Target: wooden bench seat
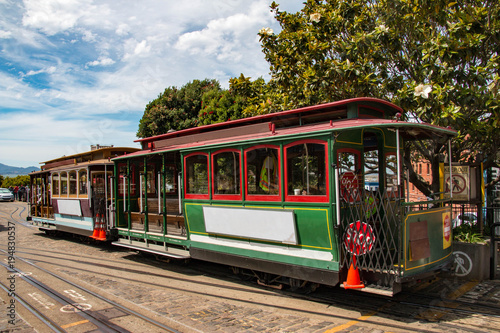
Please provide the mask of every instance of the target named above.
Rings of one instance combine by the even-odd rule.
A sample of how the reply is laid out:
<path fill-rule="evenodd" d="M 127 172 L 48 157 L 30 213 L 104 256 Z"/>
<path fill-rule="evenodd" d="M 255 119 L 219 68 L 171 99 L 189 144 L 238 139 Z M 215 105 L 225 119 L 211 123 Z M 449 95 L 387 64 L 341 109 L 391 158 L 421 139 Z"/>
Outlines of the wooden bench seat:
<path fill-rule="evenodd" d="M 185 236 L 186 232 L 184 222 L 184 218 L 182 215 L 178 215 L 178 199 L 167 199 L 167 214 L 166 216 L 167 230 L 166 234 L 169 234 L 181 236 Z M 148 201 L 148 230 L 152 232 L 163 233 L 163 214 L 158 214 L 158 200 L 149 198 Z M 132 212 L 130 213 L 132 225 L 132 229 L 137 230 L 145 230 L 145 213 L 137 212 Z M 171 214 L 170 212 L 175 212 L 175 214 Z"/>

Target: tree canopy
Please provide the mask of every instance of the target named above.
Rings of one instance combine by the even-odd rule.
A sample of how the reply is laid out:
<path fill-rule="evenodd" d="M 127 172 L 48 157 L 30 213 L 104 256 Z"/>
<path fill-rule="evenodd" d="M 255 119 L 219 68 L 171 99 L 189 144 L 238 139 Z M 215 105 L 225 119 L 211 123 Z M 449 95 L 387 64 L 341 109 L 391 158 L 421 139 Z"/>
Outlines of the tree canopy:
<path fill-rule="evenodd" d="M 30 176 L 28 175 L 19 175 L 15 177 L 6 177 L 0 176 L 0 187 L 7 188 L 10 186 L 14 187 L 17 186 L 22 186 L 20 185 L 26 186 L 30 184 Z"/>
<path fill-rule="evenodd" d="M 342 1 L 338 0 L 324 1 L 308 0 L 300 13 L 281 12 L 275 2 L 271 7 L 282 29 L 277 35 L 265 28 L 259 32 L 263 51 L 270 66 L 276 99 L 272 103 L 290 108 L 347 98 L 362 96 L 378 97 L 390 100 L 407 111 L 406 119 L 443 126 L 452 126 L 460 133 L 454 143 L 454 160 L 478 161 L 484 159 L 487 167 L 499 164 L 498 145 L 500 119 L 498 102 L 499 72 L 500 3 L 496 1 L 483 1 L 475 0 L 463 2 L 419 0 L 415 1 L 381 0 L 370 1 L 354 0 Z M 443 142 L 434 142 L 429 145 L 412 146 L 419 149 L 420 155 L 432 162 L 434 178 L 432 190 L 412 172 L 412 181 L 426 194 L 438 191 L 437 153 L 445 150 Z M 413 171 L 408 157 L 406 165 Z"/>
<path fill-rule="evenodd" d="M 292 13 L 282 12 L 274 1 L 270 7 L 282 30 L 277 33 L 268 28 L 261 29 L 259 33 L 263 53 L 270 66 L 271 80 L 267 83 L 261 78 L 253 81 L 242 74 L 230 80 L 230 90 L 223 90 L 216 80 L 194 81 L 179 89 L 172 86 L 147 106 L 139 127 L 138 136 L 143 137 L 164 133 L 171 129 L 179 129 L 249 116 L 349 98 L 365 96 L 383 98 L 403 107 L 407 120 L 451 127 L 459 131 L 453 142 L 453 160 L 472 162 L 484 161 L 485 167 L 500 166 L 499 142 L 500 112 L 498 94 L 500 87 L 499 71 L 500 65 L 500 2 L 493 0 L 446 1 L 412 0 L 308 0 L 300 12 Z M 407 146 L 405 164 L 410 171 L 410 180 L 426 195 L 439 191 L 438 156 L 447 149 L 445 143 L 436 141 L 423 145 Z M 434 178 L 431 186 L 423 181 L 413 170 L 410 158 L 416 153 L 432 163 Z"/>
<path fill-rule="evenodd" d="M 137 136 L 141 138 L 148 137 L 165 133 L 171 130 L 179 130 L 197 126 L 199 125 L 198 116 L 202 106 L 202 100 L 203 94 L 209 91 L 221 92 L 220 83 L 216 80 L 205 79 L 203 80 L 194 80 L 179 88 L 173 86 L 169 87 L 154 100 L 147 105 L 142 118 L 140 121 Z"/>

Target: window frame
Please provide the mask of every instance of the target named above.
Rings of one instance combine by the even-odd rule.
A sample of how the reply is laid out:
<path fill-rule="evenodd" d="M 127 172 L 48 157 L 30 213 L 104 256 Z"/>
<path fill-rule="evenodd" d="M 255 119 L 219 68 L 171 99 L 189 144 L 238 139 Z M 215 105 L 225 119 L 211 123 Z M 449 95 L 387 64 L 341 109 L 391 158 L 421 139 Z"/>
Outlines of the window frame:
<path fill-rule="evenodd" d="M 61 186 L 60 183 L 60 174 L 59 172 L 55 172 L 51 174 L 51 185 L 52 183 L 51 190 L 51 196 L 59 199 L 61 191 L 60 193 Z M 55 182 L 56 180 L 57 184 L 57 193 L 54 192 L 54 189 L 56 189 Z M 57 179 L 54 179 L 54 175 L 55 177 Z"/>
<path fill-rule="evenodd" d="M 59 179 L 60 192 L 59 190 L 60 196 L 61 197 L 68 197 L 69 191 L 68 185 L 69 183 L 68 171 L 61 171 L 59 174 L 60 178 Z M 63 193 L 63 176 L 65 173 L 66 191 L 67 192 Z"/>
<path fill-rule="evenodd" d="M 147 174 L 144 173 L 144 162 L 138 164 L 139 177 L 143 177 L 142 180 L 142 186 L 145 188 L 139 188 L 143 196 L 151 197 L 157 195 L 157 184 L 158 170 L 157 166 L 153 163 L 146 163 Z M 148 189 L 148 181 L 152 188 L 151 193 Z M 139 178 L 139 183 L 141 183 L 141 178 Z M 137 186 L 140 187 L 140 184 Z"/>
<path fill-rule="evenodd" d="M 364 187 L 364 182 L 363 184 L 364 178 L 362 177 L 361 166 L 362 166 L 361 157 L 362 151 L 358 149 L 352 148 L 340 148 L 336 150 L 336 164 L 339 171 L 338 179 L 339 183 L 339 192 L 342 197 L 343 191 L 343 187 L 341 181 L 343 174 L 340 173 L 340 162 L 339 155 L 342 153 L 350 153 L 356 156 L 356 163 L 354 173 L 356 177 L 357 181 L 357 193 L 355 197 L 351 196 L 343 199 L 351 203 L 354 202 L 358 202 L 361 200 L 359 194 L 360 189 Z"/>
<path fill-rule="evenodd" d="M 274 202 L 281 201 L 282 195 L 282 175 L 281 168 L 282 170 L 281 159 L 281 153 L 280 146 L 276 145 L 266 144 L 260 144 L 262 145 L 253 146 L 248 148 L 244 150 L 244 172 L 245 196 L 246 200 L 253 201 L 272 201 Z M 274 149 L 277 151 L 278 179 L 278 194 L 248 194 L 248 166 L 247 153 L 253 150 L 267 148 Z"/>
<path fill-rule="evenodd" d="M 123 184 L 123 180 L 124 176 L 121 172 L 121 167 L 123 167 L 127 168 L 128 165 L 126 161 L 122 163 L 118 163 L 117 167 L 118 173 L 117 177 L 119 181 L 118 183 L 117 190 L 118 196 L 123 197 L 124 193 L 127 194 L 127 190 L 129 182 L 132 188 L 129 195 L 134 198 L 137 194 L 137 188 L 138 186 L 136 182 L 136 165 L 131 163 L 130 164 L 130 172 L 128 181 L 125 182 L 127 187 L 122 190 L 120 190 L 120 185 Z"/>
<path fill-rule="evenodd" d="M 69 170 L 68 173 L 68 197 L 73 198 L 77 198 L 78 196 L 78 170 Z M 75 193 L 72 193 L 72 182 L 74 182 L 75 188 L 74 186 Z M 75 177 L 72 181 L 71 177 L 72 173 Z"/>
<path fill-rule="evenodd" d="M 325 203 L 329 202 L 330 196 L 329 197 L 330 190 L 329 181 L 329 162 L 328 141 L 319 139 L 304 139 L 291 142 L 283 146 L 284 152 L 284 160 L 283 158 L 285 179 L 284 187 L 285 201 L 290 202 L 310 202 Z M 319 195 L 302 195 L 288 194 L 288 185 L 289 181 L 288 168 L 288 148 L 302 144 L 319 144 L 324 146 L 324 155 L 325 189 L 325 194 Z"/>
<path fill-rule="evenodd" d="M 389 151 L 384 154 L 384 186 L 384 190 L 387 194 L 392 193 L 395 198 L 396 195 L 400 195 L 403 193 L 401 188 L 402 193 L 398 193 L 398 187 L 397 182 L 398 172 L 397 167 L 398 169 L 397 156 L 397 151 Z M 391 155 L 395 160 L 395 165 L 396 171 L 394 175 L 396 182 L 396 184 L 389 184 L 388 182 L 389 178 L 388 173 L 388 159 Z M 399 165 L 400 168 L 399 173 L 401 175 L 403 174 L 402 165 Z M 397 191 L 390 191 L 387 189 L 391 188 L 394 188 L 395 186 L 396 190 Z"/>
<path fill-rule="evenodd" d="M 77 171 L 77 192 L 78 198 L 88 198 L 88 183 L 89 185 L 88 170 L 86 169 L 80 169 L 78 170 Z M 83 173 L 85 173 L 85 187 L 86 193 L 81 193 L 81 181 L 80 181 L 82 172 Z"/>
<path fill-rule="evenodd" d="M 210 198 L 211 189 L 210 174 L 211 170 L 210 163 L 210 157 L 208 153 L 204 152 L 194 152 L 184 156 L 183 161 L 184 174 L 183 179 L 183 190 L 185 199 L 202 199 L 209 200 Z M 206 157 L 207 163 L 207 184 L 208 188 L 206 194 L 195 194 L 187 192 L 188 170 L 186 166 L 187 159 L 196 155 L 202 155 Z"/>
<path fill-rule="evenodd" d="M 211 165 L 210 169 L 211 175 L 210 173 L 211 181 L 211 192 L 213 200 L 226 200 L 241 201 L 242 199 L 243 188 L 241 170 L 241 150 L 234 148 L 229 148 L 225 149 L 221 149 L 211 153 L 210 159 Z M 215 166 L 214 162 L 216 155 L 226 152 L 232 152 L 238 154 L 238 165 L 237 169 L 239 173 L 239 194 L 219 194 L 215 193 L 215 176 L 214 174 L 215 170 Z"/>

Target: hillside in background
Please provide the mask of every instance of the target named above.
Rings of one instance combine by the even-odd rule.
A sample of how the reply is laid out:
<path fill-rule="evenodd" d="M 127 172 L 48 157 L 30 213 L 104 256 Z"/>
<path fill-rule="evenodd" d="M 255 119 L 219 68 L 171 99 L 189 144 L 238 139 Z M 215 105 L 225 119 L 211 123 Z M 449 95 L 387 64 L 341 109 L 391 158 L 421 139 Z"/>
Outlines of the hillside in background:
<path fill-rule="evenodd" d="M 10 166 L 0 163 L 0 175 L 12 177 L 13 176 L 23 175 L 27 175 L 31 172 L 40 170 L 40 168 L 34 166 L 28 167 L 18 167 Z"/>

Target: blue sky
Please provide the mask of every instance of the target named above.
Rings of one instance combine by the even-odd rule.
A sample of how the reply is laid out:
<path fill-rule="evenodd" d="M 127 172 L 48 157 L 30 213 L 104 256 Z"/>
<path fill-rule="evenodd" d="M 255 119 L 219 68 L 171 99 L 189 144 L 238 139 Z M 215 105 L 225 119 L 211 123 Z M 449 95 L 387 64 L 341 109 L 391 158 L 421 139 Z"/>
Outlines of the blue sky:
<path fill-rule="evenodd" d="M 242 73 L 253 78 L 263 77 L 268 80 L 269 67 L 262 54 L 257 34 L 262 27 L 271 27 L 276 33 L 280 29 L 268 7 L 272 0 L 227 0 L 223 1 L 201 0 L 182 1 L 160 0 L 126 1 L 96 0 L 0 0 L 0 163 L 18 167 L 37 166 L 41 162 L 62 156 L 89 150 L 91 144 L 123 146 L 137 146 L 133 141 L 146 104 L 156 98 L 167 86 L 181 86 L 194 79 L 215 78 L 226 88 L 229 79 Z M 278 1 L 280 9 L 292 12 L 299 11 L 303 6 L 302 1 Z"/>

